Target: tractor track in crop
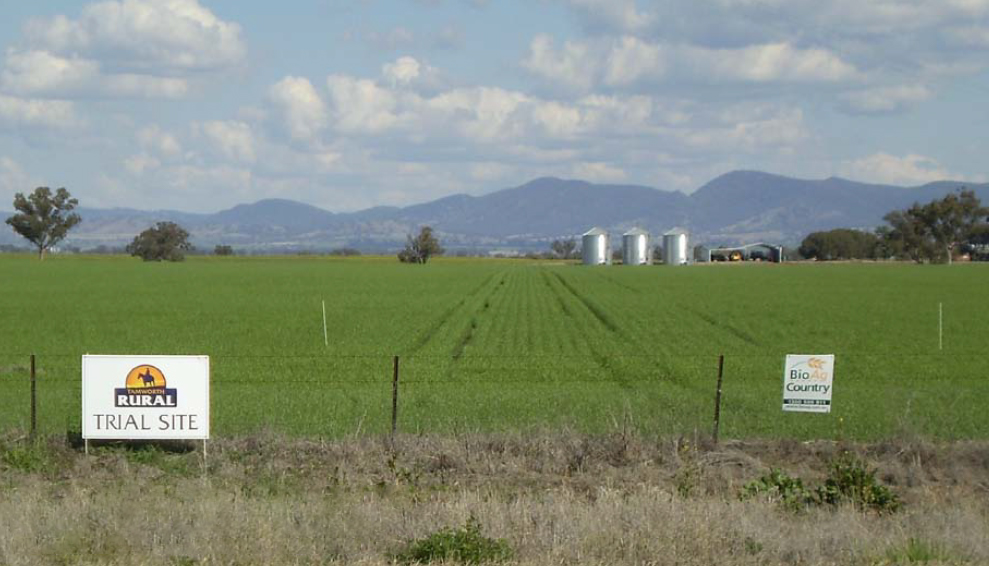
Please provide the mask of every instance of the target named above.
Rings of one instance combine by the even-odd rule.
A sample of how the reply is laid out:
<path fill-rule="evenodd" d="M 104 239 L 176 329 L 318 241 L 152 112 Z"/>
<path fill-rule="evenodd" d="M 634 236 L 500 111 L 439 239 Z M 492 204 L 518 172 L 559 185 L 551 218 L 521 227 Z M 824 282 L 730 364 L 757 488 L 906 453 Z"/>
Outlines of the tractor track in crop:
<path fill-rule="evenodd" d="M 598 305 L 586 297 L 576 289 L 558 273 L 554 272 L 553 274 L 563 287 L 591 312 L 591 313 L 605 328 L 611 332 L 619 335 L 623 335 L 622 331 L 606 312 Z"/>
<path fill-rule="evenodd" d="M 581 335 L 592 358 L 600 369 L 606 372 L 612 382 L 625 389 L 632 389 L 632 384 L 613 367 L 612 358 L 604 353 L 585 335 Z M 554 272 L 553 274 L 564 290 L 574 297 L 592 313 L 597 321 L 613 332 L 618 332 L 613 324 L 609 325 L 587 303 L 573 288 L 569 286 L 559 274 Z M 580 325 L 578 320 L 566 304 L 566 300 L 558 287 L 554 286 L 550 277 L 544 272 L 544 281 L 552 293 L 565 316 L 576 325 Z"/>
<path fill-rule="evenodd" d="M 642 294 L 643 290 L 629 285 L 614 278 L 606 274 L 604 270 L 594 270 L 594 274 L 598 277 L 622 289 L 638 294 Z"/>
<path fill-rule="evenodd" d="M 498 276 L 498 274 L 492 274 L 479 285 L 466 294 L 462 299 L 443 312 L 431 325 L 418 335 L 414 342 L 411 344 L 406 353 L 408 355 L 413 355 L 424 348 L 432 339 L 457 313 L 461 309 L 467 304 L 468 300 L 474 296 Z"/>
<path fill-rule="evenodd" d="M 717 329 L 728 333 L 752 346 L 760 346 L 759 342 L 748 333 L 735 327 L 728 323 L 720 321 L 708 314 L 693 308 L 684 306 L 685 310 Z"/>
<path fill-rule="evenodd" d="M 458 361 L 463 355 L 466 348 L 473 338 L 473 334 L 477 327 L 482 316 L 489 311 L 492 299 L 495 297 L 499 290 L 503 288 L 505 283 L 504 274 L 500 274 L 501 278 L 498 283 L 488 292 L 484 298 L 483 303 L 475 310 L 470 319 L 470 323 L 465 329 L 452 350 L 451 354 L 454 361 Z M 488 279 L 485 284 L 498 275 L 497 274 Z"/>

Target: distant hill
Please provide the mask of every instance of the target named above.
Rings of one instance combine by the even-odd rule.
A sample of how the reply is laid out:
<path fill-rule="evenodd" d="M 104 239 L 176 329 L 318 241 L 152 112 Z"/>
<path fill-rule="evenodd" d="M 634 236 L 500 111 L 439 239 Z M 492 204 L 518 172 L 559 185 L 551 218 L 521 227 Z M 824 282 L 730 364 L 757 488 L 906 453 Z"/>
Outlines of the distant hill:
<path fill-rule="evenodd" d="M 931 200 L 963 186 L 974 189 L 983 201 L 989 203 L 989 184 L 977 185 L 946 181 L 911 187 L 868 184 L 843 179 L 805 180 L 754 171 L 734 171 L 712 180 L 690 195 L 635 185 L 592 184 L 584 181 L 543 178 L 481 196 L 459 194 L 407 207 L 378 207 L 354 213 L 335 213 L 291 200 L 268 199 L 210 214 L 124 209 L 79 209 L 84 220 L 65 243 L 86 248 L 98 245 L 125 245 L 139 232 L 159 220 L 177 221 L 190 231 L 196 244 L 208 248 L 217 243 L 264 251 L 284 249 L 325 249 L 348 246 L 370 251 L 384 251 L 399 248 L 407 234 L 426 224 L 435 227 L 448 249 L 545 249 L 552 239 L 579 235 L 592 226 L 602 226 L 617 235 L 636 225 L 658 235 L 674 227 L 687 228 L 695 243 L 732 244 L 762 240 L 795 245 L 810 231 L 844 227 L 871 229 L 882 224 L 882 217 L 891 210 Z M 8 229 L 0 232 L 0 243 L 24 242 Z"/>

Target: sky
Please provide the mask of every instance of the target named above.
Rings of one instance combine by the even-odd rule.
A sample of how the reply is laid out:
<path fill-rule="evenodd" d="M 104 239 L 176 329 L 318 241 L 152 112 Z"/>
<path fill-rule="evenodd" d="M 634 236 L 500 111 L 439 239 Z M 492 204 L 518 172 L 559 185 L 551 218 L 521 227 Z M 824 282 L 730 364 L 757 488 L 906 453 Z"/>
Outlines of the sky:
<path fill-rule="evenodd" d="M 456 193 L 482 194 L 544 176 L 641 185 L 689 193 L 720 174 L 739 169 L 754 169 L 804 178 L 843 177 L 866 182 L 912 185 L 943 179 L 976 182 L 989 181 L 989 0 L 301 0 L 281 2 L 230 0 L 49 0 L 43 3 L 5 2 L 0 6 L 0 209 L 10 209 L 14 194 L 40 186 L 65 187 L 86 206 L 211 212 L 266 198 L 292 198 L 336 212 L 381 205 L 405 206 Z"/>

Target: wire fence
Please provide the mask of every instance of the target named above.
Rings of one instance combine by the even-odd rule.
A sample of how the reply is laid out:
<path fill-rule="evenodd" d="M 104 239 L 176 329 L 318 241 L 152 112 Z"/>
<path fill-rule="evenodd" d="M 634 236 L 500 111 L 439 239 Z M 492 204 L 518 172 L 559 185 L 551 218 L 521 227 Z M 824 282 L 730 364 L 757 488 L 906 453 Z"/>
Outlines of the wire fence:
<path fill-rule="evenodd" d="M 608 355 L 580 354 L 408 356 L 366 355 L 211 355 L 211 428 L 213 434 L 248 434 L 267 430 L 289 434 L 333 437 L 356 434 L 415 433 L 565 427 L 600 433 L 631 426 L 644 433 L 668 434 L 713 433 L 720 355 L 635 354 Z M 878 438 L 907 434 L 944 438 L 989 438 L 989 413 L 982 408 L 989 391 L 989 360 L 981 353 L 953 354 L 885 353 L 836 353 L 833 405 L 830 414 L 795 414 L 782 412 L 783 353 L 724 354 L 722 393 L 719 404 L 721 437 Z M 36 430 L 41 433 L 77 432 L 81 427 L 81 353 L 35 354 L 32 380 L 31 354 L 0 352 L 0 430 Z"/>

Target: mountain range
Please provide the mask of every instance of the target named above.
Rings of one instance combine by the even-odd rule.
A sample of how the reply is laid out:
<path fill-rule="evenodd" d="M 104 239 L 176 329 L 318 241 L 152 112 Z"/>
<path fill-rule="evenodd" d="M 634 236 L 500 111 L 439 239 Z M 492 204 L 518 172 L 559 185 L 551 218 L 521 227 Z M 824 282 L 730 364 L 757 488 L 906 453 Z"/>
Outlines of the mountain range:
<path fill-rule="evenodd" d="M 88 249 L 99 245 L 123 246 L 156 221 L 174 221 L 188 229 L 196 246 L 210 250 L 214 244 L 227 244 L 244 251 L 326 250 L 349 246 L 369 253 L 399 249 L 407 236 L 425 224 L 434 227 L 446 248 L 478 251 L 546 249 L 553 239 L 577 236 L 593 226 L 603 227 L 616 236 L 635 226 L 657 235 L 676 227 L 690 231 L 692 242 L 722 245 L 762 241 L 795 245 L 809 232 L 840 227 L 870 229 L 882 224 L 885 213 L 940 197 L 963 186 L 974 189 L 983 202 L 989 202 L 989 185 L 941 181 L 913 187 L 867 184 L 834 177 L 822 180 L 804 180 L 755 171 L 735 171 L 715 178 L 691 194 L 633 185 L 594 184 L 577 180 L 539 178 L 522 185 L 479 196 L 459 194 L 408 207 L 377 207 L 353 213 L 335 213 L 306 204 L 282 199 L 268 199 L 209 214 L 172 211 L 78 208 L 84 222 L 73 229 L 63 245 Z M 0 243 L 20 244 L 25 242 L 10 230 L 0 230 Z"/>

